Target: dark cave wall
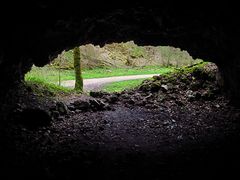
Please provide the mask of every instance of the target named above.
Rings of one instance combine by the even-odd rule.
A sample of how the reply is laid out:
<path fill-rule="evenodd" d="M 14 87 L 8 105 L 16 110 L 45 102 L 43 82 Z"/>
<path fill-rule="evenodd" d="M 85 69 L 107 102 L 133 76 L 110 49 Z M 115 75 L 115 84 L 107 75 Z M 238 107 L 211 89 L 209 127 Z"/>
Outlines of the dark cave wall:
<path fill-rule="evenodd" d="M 120 42 L 129 40 L 133 40 L 140 45 L 171 45 L 188 51 L 193 57 L 205 59 L 215 62 L 220 68 L 221 73 L 224 80 L 226 89 L 231 95 L 233 99 L 240 99 L 240 83 L 239 75 L 240 69 L 238 52 L 239 30 L 238 11 L 234 11 L 234 5 L 228 6 L 228 4 L 218 4 L 218 8 L 199 4 L 191 4 L 187 6 L 163 2 L 159 4 L 123 3 L 117 6 L 113 3 L 105 4 L 101 3 L 97 3 L 93 6 L 90 2 L 80 6 L 75 6 L 71 1 L 66 4 L 56 4 L 53 2 L 46 2 L 36 1 L 27 5 L 22 3 L 18 5 L 6 7 L 11 9 L 16 15 L 7 17 L 2 11 L 0 15 L 2 21 L 0 59 L 0 74 L 3 78 L 0 87 L 0 102 L 10 102 L 14 103 L 15 100 L 9 100 L 15 92 L 16 88 L 32 65 L 42 66 L 48 63 L 55 56 L 64 49 L 72 48 L 77 45 L 88 43 L 103 45 L 108 42 Z M 3 105 L 1 109 L 5 109 Z"/>

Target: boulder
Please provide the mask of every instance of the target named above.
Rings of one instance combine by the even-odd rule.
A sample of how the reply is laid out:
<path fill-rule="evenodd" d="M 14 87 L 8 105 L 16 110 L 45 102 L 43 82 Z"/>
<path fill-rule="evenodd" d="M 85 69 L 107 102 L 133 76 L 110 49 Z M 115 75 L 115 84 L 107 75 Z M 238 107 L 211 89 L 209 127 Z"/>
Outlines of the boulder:
<path fill-rule="evenodd" d="M 89 101 L 90 105 L 92 109 L 93 110 L 97 111 L 101 110 L 105 110 L 107 106 L 104 102 L 100 100 L 93 99 Z"/>
<path fill-rule="evenodd" d="M 89 101 L 77 100 L 78 101 L 74 101 L 71 105 L 73 105 L 75 108 L 76 111 L 77 109 L 80 110 L 85 111 L 89 110 L 91 106 L 90 105 Z"/>
<path fill-rule="evenodd" d="M 69 113 L 68 112 L 68 107 L 66 106 L 67 105 L 62 102 L 57 102 L 56 104 L 56 108 L 58 112 L 62 115 Z"/>
<path fill-rule="evenodd" d="M 160 81 L 157 81 L 153 82 L 150 86 L 150 91 L 152 92 L 156 92 L 160 90 L 161 86 L 161 82 Z"/>
<path fill-rule="evenodd" d="M 193 91 L 191 90 L 187 90 L 186 92 L 186 96 L 188 100 L 189 101 L 193 101 L 195 99 L 195 95 Z"/>
<path fill-rule="evenodd" d="M 168 91 L 168 85 L 163 84 L 162 83 L 161 88 L 163 91 L 164 92 Z"/>
<path fill-rule="evenodd" d="M 116 103 L 119 99 L 120 98 L 116 95 L 114 94 L 110 96 L 107 98 L 107 101 L 110 103 Z"/>

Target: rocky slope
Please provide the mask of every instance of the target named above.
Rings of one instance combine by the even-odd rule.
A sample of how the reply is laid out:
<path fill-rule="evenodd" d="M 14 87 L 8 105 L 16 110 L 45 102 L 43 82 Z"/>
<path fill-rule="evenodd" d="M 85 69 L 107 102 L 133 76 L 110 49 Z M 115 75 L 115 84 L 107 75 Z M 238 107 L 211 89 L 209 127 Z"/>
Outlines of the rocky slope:
<path fill-rule="evenodd" d="M 102 178 L 107 179 L 154 179 L 191 178 L 197 175 L 202 178 L 207 177 L 220 177 L 230 178 L 238 175 L 235 164 L 239 162 L 239 135 L 240 129 L 239 125 L 240 113 L 239 108 L 232 106 L 230 100 L 220 91 L 216 78 L 217 67 L 212 64 L 202 64 L 197 66 L 181 69 L 174 74 L 163 76 L 157 76 L 151 81 L 146 81 L 135 90 L 112 94 L 100 92 L 91 92 L 90 96 L 72 96 L 53 101 L 49 99 L 43 99 L 33 95 L 30 89 L 26 90 L 28 96 L 18 103 L 17 108 L 11 115 L 13 120 L 5 124 L 1 132 L 1 139 L 0 154 L 4 167 L 0 177 L 16 177 L 31 178 L 35 177 L 51 179 L 61 178 L 66 179 L 77 177 L 84 177 L 88 179 Z"/>
<path fill-rule="evenodd" d="M 84 68 L 104 67 L 122 67 L 131 66 L 136 67 L 156 65 L 163 66 L 171 66 L 180 67 L 190 65 L 199 62 L 199 60 L 194 61 L 187 51 L 182 51 L 178 48 L 171 47 L 167 46 L 140 46 L 136 45 L 133 41 L 130 41 L 125 43 L 117 43 L 107 44 L 102 47 L 89 44 L 80 47 L 81 56 L 82 64 Z M 69 69 L 73 69 L 73 59 L 72 50 L 66 52 L 62 52 L 51 64 L 57 67 L 59 66 L 62 68 Z"/>

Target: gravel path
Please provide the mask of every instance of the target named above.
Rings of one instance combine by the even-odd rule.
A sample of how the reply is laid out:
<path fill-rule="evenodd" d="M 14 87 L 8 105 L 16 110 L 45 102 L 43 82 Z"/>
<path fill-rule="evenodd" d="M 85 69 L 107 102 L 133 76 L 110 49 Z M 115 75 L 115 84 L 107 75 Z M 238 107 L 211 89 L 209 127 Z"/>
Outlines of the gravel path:
<path fill-rule="evenodd" d="M 147 75 L 138 75 L 124 76 L 110 77 L 102 78 L 86 79 L 83 81 L 84 85 L 84 91 L 100 90 L 103 86 L 109 83 L 122 81 L 131 80 L 139 79 L 150 78 L 159 74 L 149 74 Z M 67 80 L 62 82 L 62 86 L 67 87 L 73 88 L 75 84 L 75 80 Z"/>

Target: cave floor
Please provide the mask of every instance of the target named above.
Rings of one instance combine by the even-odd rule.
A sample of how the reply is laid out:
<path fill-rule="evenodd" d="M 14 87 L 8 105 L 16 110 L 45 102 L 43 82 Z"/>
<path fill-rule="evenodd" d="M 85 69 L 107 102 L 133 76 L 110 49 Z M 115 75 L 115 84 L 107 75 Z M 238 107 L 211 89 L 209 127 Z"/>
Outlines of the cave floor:
<path fill-rule="evenodd" d="M 5 133 L 2 149 L 3 161 L 2 176 L 7 177 L 17 176 L 26 178 L 30 177 L 55 179 L 56 178 L 72 179 L 75 177 L 85 177 L 82 179 L 94 179 L 95 176 L 101 179 L 167 179 L 185 177 L 210 177 L 235 175 L 239 167 L 234 164 L 240 161 L 239 150 L 239 129 L 240 121 L 239 117 L 240 113 L 239 109 L 230 106 L 224 96 L 220 96 L 213 101 L 196 101 L 183 105 L 170 104 L 171 101 L 153 107 L 148 105 L 140 106 L 129 104 L 122 100 L 117 103 L 113 104 L 111 109 L 102 111 L 70 113 L 62 119 L 53 121 L 51 125 L 46 127 L 40 127 L 36 129 L 30 129 L 20 125 L 9 125 L 11 130 Z"/>

